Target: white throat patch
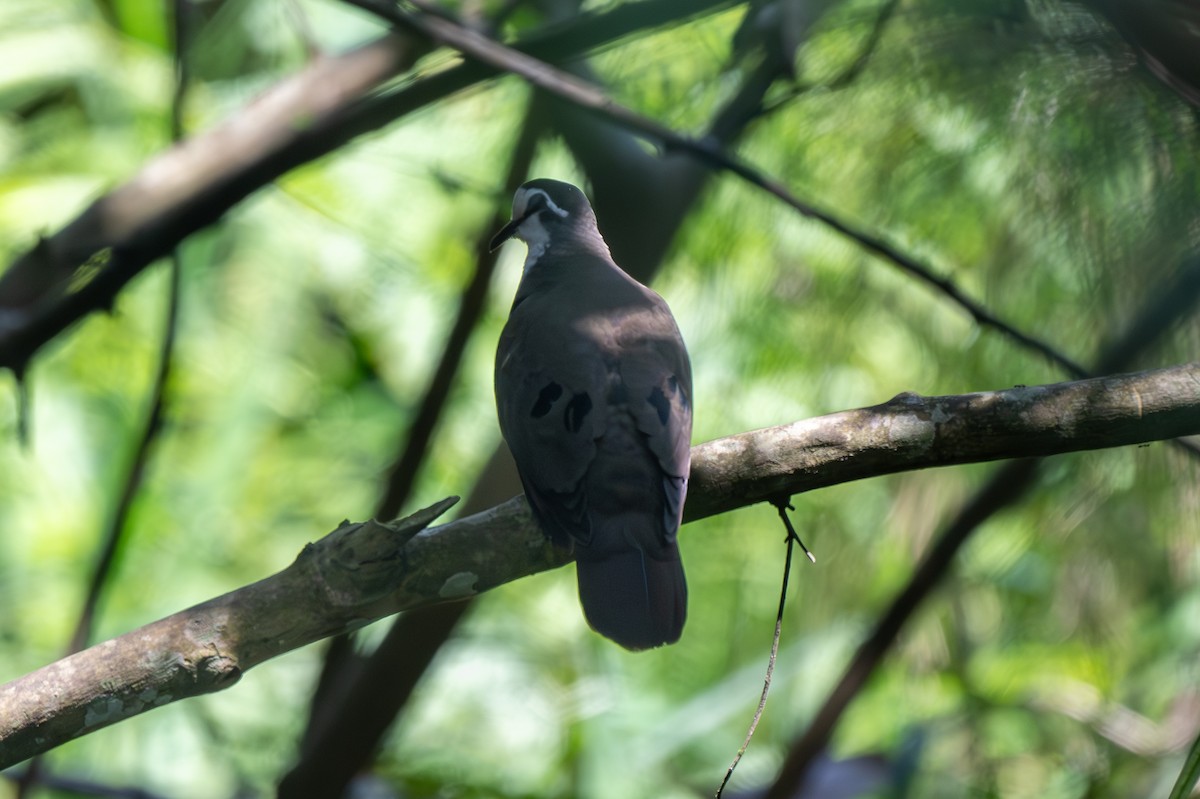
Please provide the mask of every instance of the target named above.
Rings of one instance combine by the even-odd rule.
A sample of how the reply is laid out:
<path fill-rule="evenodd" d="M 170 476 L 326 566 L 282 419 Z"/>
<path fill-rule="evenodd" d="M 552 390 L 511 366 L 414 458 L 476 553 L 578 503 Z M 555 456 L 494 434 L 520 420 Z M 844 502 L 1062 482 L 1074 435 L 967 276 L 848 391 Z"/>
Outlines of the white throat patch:
<path fill-rule="evenodd" d="M 532 268 L 549 245 L 549 234 L 537 215 L 533 215 L 521 224 L 518 230 L 518 236 L 528 245 L 528 253 L 523 269 L 523 273 L 527 273 Z"/>

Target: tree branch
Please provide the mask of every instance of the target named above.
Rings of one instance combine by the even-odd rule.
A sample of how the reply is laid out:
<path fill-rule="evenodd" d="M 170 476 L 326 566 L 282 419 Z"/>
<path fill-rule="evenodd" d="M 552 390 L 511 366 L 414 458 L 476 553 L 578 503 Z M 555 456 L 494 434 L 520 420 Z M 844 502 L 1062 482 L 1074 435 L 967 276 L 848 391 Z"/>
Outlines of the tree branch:
<path fill-rule="evenodd" d="M 521 496 L 483 512 L 427 531 L 425 527 L 458 500 L 451 498 L 396 523 L 345 523 L 320 541 L 305 548 L 292 565 L 277 574 L 74 655 L 0 687 L 0 766 L 5 768 L 66 741 L 166 703 L 231 687 L 245 670 L 292 649 L 406 609 L 469 597 L 518 578 L 566 564 L 571 555 L 550 545 L 535 526 Z M 684 519 L 695 520 L 774 497 L 902 470 L 1094 449 L 1200 434 L 1200 362 L 1165 369 L 1061 384 L 928 399 L 907 393 L 883 404 L 709 442 L 693 448 L 692 488 Z"/>
<path fill-rule="evenodd" d="M 694 520 L 773 498 L 885 474 L 941 466 L 1057 454 L 1194 435 L 1200 427 L 1200 403 L 1200 361 L 1182 366 L 1127 375 L 999 391 L 928 398 L 905 393 L 881 405 L 838 413 L 716 440 L 693 448 L 691 485 L 684 520 Z"/>

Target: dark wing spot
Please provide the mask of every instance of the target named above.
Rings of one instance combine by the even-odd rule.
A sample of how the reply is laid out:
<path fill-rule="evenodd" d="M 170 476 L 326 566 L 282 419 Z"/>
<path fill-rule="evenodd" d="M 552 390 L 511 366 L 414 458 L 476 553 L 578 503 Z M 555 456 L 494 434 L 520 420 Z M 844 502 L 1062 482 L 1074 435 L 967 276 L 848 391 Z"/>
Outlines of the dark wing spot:
<path fill-rule="evenodd" d="M 582 426 L 584 419 L 593 407 L 590 397 L 585 391 L 574 395 L 565 408 L 564 417 L 564 423 L 567 429 L 573 433 L 578 432 Z"/>
<path fill-rule="evenodd" d="M 540 418 L 546 415 L 551 409 L 554 402 L 563 394 L 563 387 L 555 382 L 550 382 L 541 390 L 531 412 L 532 418 Z"/>
<path fill-rule="evenodd" d="M 656 409 L 661 425 L 666 426 L 670 415 L 670 400 L 666 397 L 661 388 L 655 387 L 650 393 L 646 400 Z"/>

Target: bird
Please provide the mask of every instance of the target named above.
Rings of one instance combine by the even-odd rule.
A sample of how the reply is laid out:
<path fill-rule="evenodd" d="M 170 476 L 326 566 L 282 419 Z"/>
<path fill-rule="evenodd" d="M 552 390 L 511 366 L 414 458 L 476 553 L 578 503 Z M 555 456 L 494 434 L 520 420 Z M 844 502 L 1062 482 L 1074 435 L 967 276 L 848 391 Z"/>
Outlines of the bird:
<path fill-rule="evenodd" d="M 678 642 L 687 616 L 687 586 L 677 541 L 688 485 L 692 423 L 692 372 L 686 346 L 671 311 L 662 297 L 627 274 L 613 260 L 586 195 L 572 184 L 543 178 L 523 183 L 513 197 L 512 219 L 491 240 L 492 251 L 514 236 L 528 245 L 523 273 L 497 347 L 494 384 L 499 426 L 512 454 L 534 519 L 552 543 L 575 552 L 579 599 L 587 622 L 596 632 L 636 652 Z"/>

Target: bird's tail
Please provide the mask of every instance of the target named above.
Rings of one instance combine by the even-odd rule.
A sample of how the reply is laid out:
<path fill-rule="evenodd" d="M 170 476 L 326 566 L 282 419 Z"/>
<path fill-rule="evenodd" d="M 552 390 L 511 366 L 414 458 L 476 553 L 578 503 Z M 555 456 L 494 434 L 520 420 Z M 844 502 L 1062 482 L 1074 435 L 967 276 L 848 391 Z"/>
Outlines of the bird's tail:
<path fill-rule="evenodd" d="M 686 582 L 677 547 L 672 543 L 663 554 L 666 558 L 658 558 L 633 547 L 599 555 L 582 547 L 576 548 L 579 597 L 587 620 L 593 629 L 629 650 L 642 650 L 676 642 L 680 637 L 686 618 L 687 594 Z"/>

